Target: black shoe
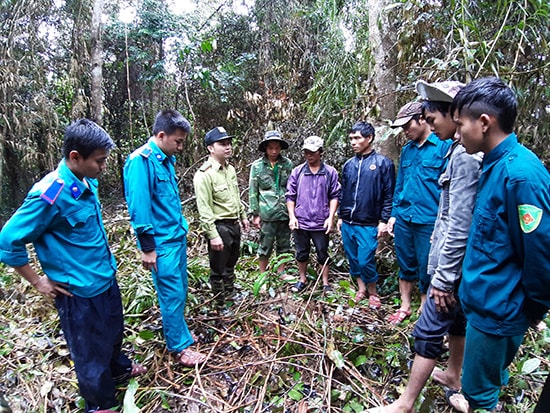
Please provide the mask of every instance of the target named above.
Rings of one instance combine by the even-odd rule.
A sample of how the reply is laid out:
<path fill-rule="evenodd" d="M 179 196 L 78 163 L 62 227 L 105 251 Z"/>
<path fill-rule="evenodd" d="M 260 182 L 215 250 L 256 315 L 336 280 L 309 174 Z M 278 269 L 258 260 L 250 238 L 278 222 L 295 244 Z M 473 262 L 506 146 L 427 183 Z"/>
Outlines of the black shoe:
<path fill-rule="evenodd" d="M 333 290 L 331 286 L 327 284 L 328 285 L 323 285 L 323 293 L 326 294 L 330 294 L 334 291 Z"/>
<path fill-rule="evenodd" d="M 299 281 L 292 287 L 292 291 L 295 292 L 300 292 L 304 290 L 306 288 L 307 284 L 301 281 Z"/>

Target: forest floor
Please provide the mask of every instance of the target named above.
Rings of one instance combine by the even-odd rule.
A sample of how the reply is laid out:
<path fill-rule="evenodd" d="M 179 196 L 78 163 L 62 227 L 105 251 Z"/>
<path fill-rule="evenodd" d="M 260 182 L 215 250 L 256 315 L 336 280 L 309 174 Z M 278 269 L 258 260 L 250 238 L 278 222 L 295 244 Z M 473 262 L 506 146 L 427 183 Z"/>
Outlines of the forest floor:
<path fill-rule="evenodd" d="M 116 212 L 106 218 L 106 226 L 119 269 L 118 276 L 125 311 L 126 333 L 123 347 L 132 357 L 150 370 L 119 390 L 123 413 L 148 412 L 361 412 L 368 408 L 388 403 L 398 397 L 406 385 L 413 356 L 411 334 L 416 314 L 397 327 L 387 324 L 386 317 L 398 308 L 398 296 L 394 268 L 391 249 L 380 253 L 382 309 L 370 310 L 365 302 L 354 304 L 354 287 L 349 280 L 337 235 L 333 236 L 332 293 L 324 296 L 315 273 L 311 270 L 308 288 L 302 293 L 291 293 L 291 283 L 282 281 L 272 272 L 260 274 L 254 254 L 254 233 L 244 236 L 241 258 L 237 267 L 237 283 L 241 297 L 221 313 L 216 311 L 208 285 L 208 264 L 205 245 L 197 232 L 192 230 L 189 235 L 189 287 L 187 318 L 191 329 L 198 339 L 196 349 L 208 355 L 207 363 L 194 369 L 180 367 L 165 349 L 158 306 L 150 275 L 139 266 L 139 258 L 126 215 Z M 0 390 L 13 412 L 84 412 L 74 371 L 52 301 L 41 296 L 27 283 L 20 280 L 12 269 L 0 265 Z M 510 369 L 510 383 L 501 392 L 501 412 L 531 412 L 550 368 L 550 328 L 540 331 L 530 330 Z M 430 381 L 417 402 L 417 412 L 450 412 L 441 387 Z M 281 257 L 270 264 L 272 269 L 285 262 L 288 274 L 297 274 L 292 257 Z M 446 355 L 441 359 L 440 367 L 445 368 Z"/>

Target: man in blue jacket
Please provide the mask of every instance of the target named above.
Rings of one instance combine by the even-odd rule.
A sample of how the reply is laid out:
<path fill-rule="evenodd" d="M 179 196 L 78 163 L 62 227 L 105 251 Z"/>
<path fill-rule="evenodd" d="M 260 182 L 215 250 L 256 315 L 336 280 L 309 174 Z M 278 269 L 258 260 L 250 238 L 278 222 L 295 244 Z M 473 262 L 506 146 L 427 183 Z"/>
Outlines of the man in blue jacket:
<path fill-rule="evenodd" d="M 506 384 L 508 378 L 507 367 L 512 361 L 529 326 L 542 318 L 550 306 L 550 256 L 548 249 L 550 242 L 550 175 L 537 156 L 520 144 L 513 130 L 517 113 L 517 100 L 511 89 L 499 79 L 491 77 L 476 80 L 464 87 L 456 96 L 453 102 L 452 112 L 460 139 L 468 153 L 483 152 L 484 157 L 475 208 L 463 266 L 462 283 L 459 290 L 460 299 L 468 321 L 463 365 L 462 388 L 471 412 L 478 409 L 490 411 L 497 405 L 500 388 Z"/>
<path fill-rule="evenodd" d="M 107 236 L 102 219 L 96 179 L 105 168 L 110 151 L 115 146 L 107 132 L 88 119 L 80 119 L 67 127 L 62 148 L 63 158 L 56 169 L 48 174 L 31 188 L 24 202 L 4 226 L 0 234 L 0 260 L 9 265 L 43 295 L 54 299 L 60 322 L 75 368 L 80 393 L 85 401 L 85 412 L 115 412 L 110 409 L 119 405 L 115 395 L 115 385 L 127 382 L 129 378 L 146 372 L 145 368 L 130 361 L 121 351 L 123 332 L 123 321 L 121 295 L 116 280 L 116 263 L 107 241 Z M 44 273 L 41 277 L 30 264 L 26 246 L 27 242 L 33 244 Z"/>
<path fill-rule="evenodd" d="M 129 155 L 124 168 L 125 193 L 132 226 L 136 234 L 138 247 L 141 251 L 141 259 L 143 267 L 151 271 L 154 284 L 157 292 L 162 318 L 164 334 L 168 350 L 176 355 L 178 362 L 189 368 L 206 360 L 205 356 L 189 348 L 194 342 L 184 315 L 188 288 L 186 236 L 188 231 L 188 224 L 182 213 L 181 205 L 174 166 L 176 153 L 182 151 L 183 143 L 191 129 L 189 122 L 176 110 L 165 110 L 158 113 L 153 124 L 153 135 L 146 143 Z"/>
<path fill-rule="evenodd" d="M 375 130 L 371 123 L 363 122 L 358 122 L 350 128 L 349 137 L 350 143 L 355 156 L 344 164 L 341 181 L 342 185 L 340 200 L 338 226 L 341 232 L 343 245 L 349 264 L 351 277 L 358 282 L 358 289 L 355 299 L 358 303 L 369 294 L 369 307 L 376 309 L 381 306 L 380 298 L 377 294 L 376 283 L 378 278 L 375 255 L 379 238 L 387 233 L 387 223 L 391 215 L 392 199 L 395 183 L 395 168 L 393 163 L 389 158 L 377 153 L 372 146 L 375 136 Z"/>
<path fill-rule="evenodd" d="M 447 163 L 446 155 L 452 141 L 449 139 L 441 140 L 430 130 L 430 126 L 422 116 L 422 103 L 417 101 L 408 103 L 399 110 L 396 120 L 391 124 L 392 128 L 401 127 L 408 139 L 401 152 L 395 190 L 393 197 L 392 217 L 388 220 L 388 233 L 395 236 L 394 244 L 399 268 L 399 287 L 401 298 L 401 306 L 395 313 L 389 316 L 388 321 L 392 324 L 398 324 L 411 314 L 411 295 L 414 283 L 418 280 L 421 297 L 421 308 L 424 303 L 430 280 L 427 269 L 431 237 L 437 215 L 440 192 L 439 177 L 445 170 Z"/>

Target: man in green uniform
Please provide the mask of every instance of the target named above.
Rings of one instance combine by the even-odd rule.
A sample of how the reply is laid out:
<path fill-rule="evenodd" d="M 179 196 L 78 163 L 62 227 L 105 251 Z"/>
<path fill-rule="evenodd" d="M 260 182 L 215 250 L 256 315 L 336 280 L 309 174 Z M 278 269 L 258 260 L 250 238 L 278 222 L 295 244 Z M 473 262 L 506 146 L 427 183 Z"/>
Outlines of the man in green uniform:
<path fill-rule="evenodd" d="M 223 306 L 226 299 L 230 299 L 234 294 L 234 268 L 239 257 L 240 247 L 241 223 L 245 232 L 249 230 L 249 224 L 244 206 L 240 200 L 237 178 L 235 168 L 228 161 L 232 154 L 232 140 L 223 127 L 216 127 L 205 134 L 204 143 L 209 153 L 209 157 L 196 173 L 194 177 L 194 185 L 201 229 L 207 239 L 211 273 L 210 278 L 211 287 L 219 306 Z"/>
<path fill-rule="evenodd" d="M 288 149 L 288 143 L 283 140 L 279 132 L 274 130 L 266 132 L 263 140 L 257 149 L 265 155 L 253 163 L 250 170 L 249 191 L 249 209 L 252 216 L 252 222 L 255 227 L 261 230 L 260 235 L 260 244 L 258 250 L 260 273 L 267 270 L 268 260 L 275 243 L 278 255 L 291 252 L 290 239 L 289 219 L 285 196 L 287 182 L 294 165 L 288 158 L 281 155 L 281 149 Z M 282 271 L 284 266 L 280 266 L 278 270 Z"/>

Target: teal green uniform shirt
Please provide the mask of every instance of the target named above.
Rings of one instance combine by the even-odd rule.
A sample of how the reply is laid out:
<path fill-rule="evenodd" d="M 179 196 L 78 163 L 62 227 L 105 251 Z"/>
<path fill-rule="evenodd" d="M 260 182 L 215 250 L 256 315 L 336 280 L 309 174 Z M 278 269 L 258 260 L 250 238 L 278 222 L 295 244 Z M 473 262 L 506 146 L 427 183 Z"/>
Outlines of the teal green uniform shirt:
<path fill-rule="evenodd" d="M 44 272 L 50 280 L 61 284 L 69 291 L 78 296 L 86 298 L 97 296 L 105 291 L 112 285 L 116 272 L 116 262 L 109 248 L 107 237 L 101 216 L 101 207 L 97 194 L 97 183 L 95 179 L 85 178 L 88 185 L 79 180 L 70 170 L 63 159 L 54 171 L 50 173 L 32 187 L 22 205 L 7 222 L 0 233 L 0 258 L 5 264 L 16 267 L 26 265 L 29 261 L 26 245 L 32 242 Z"/>
<path fill-rule="evenodd" d="M 419 224 L 434 224 L 437 216 L 439 199 L 441 190 L 438 179 L 445 170 L 447 163 L 446 154 L 452 143 L 451 139 L 442 141 L 432 132 L 420 147 L 417 142 L 409 140 L 404 146 L 401 153 L 392 207 L 392 217 L 398 217 L 404 221 Z"/>
<path fill-rule="evenodd" d="M 188 223 L 182 214 L 182 210 L 174 167 L 175 156 L 168 157 L 156 144 L 151 137 L 148 142 L 129 155 L 124 168 L 125 195 L 133 229 L 138 236 L 138 242 L 139 248 L 139 235 L 144 234 L 150 235 L 154 238 L 155 246 L 159 247 L 175 242 L 182 242 L 188 231 Z"/>
<path fill-rule="evenodd" d="M 530 151 L 518 143 L 516 135 L 512 134 L 484 157 L 476 202 L 463 265 L 462 280 L 459 291 L 460 300 L 469 323 L 477 329 L 489 334 L 504 336 L 514 336 L 524 333 L 530 322 L 541 318 L 550 306 L 550 175 L 538 158 Z"/>
<path fill-rule="evenodd" d="M 273 168 L 266 155 L 252 163 L 250 171 L 249 188 L 249 212 L 254 216 L 260 216 L 263 221 L 280 221 L 289 219 L 285 195 L 287 182 L 293 168 L 292 162 L 284 156 L 279 156 Z"/>

